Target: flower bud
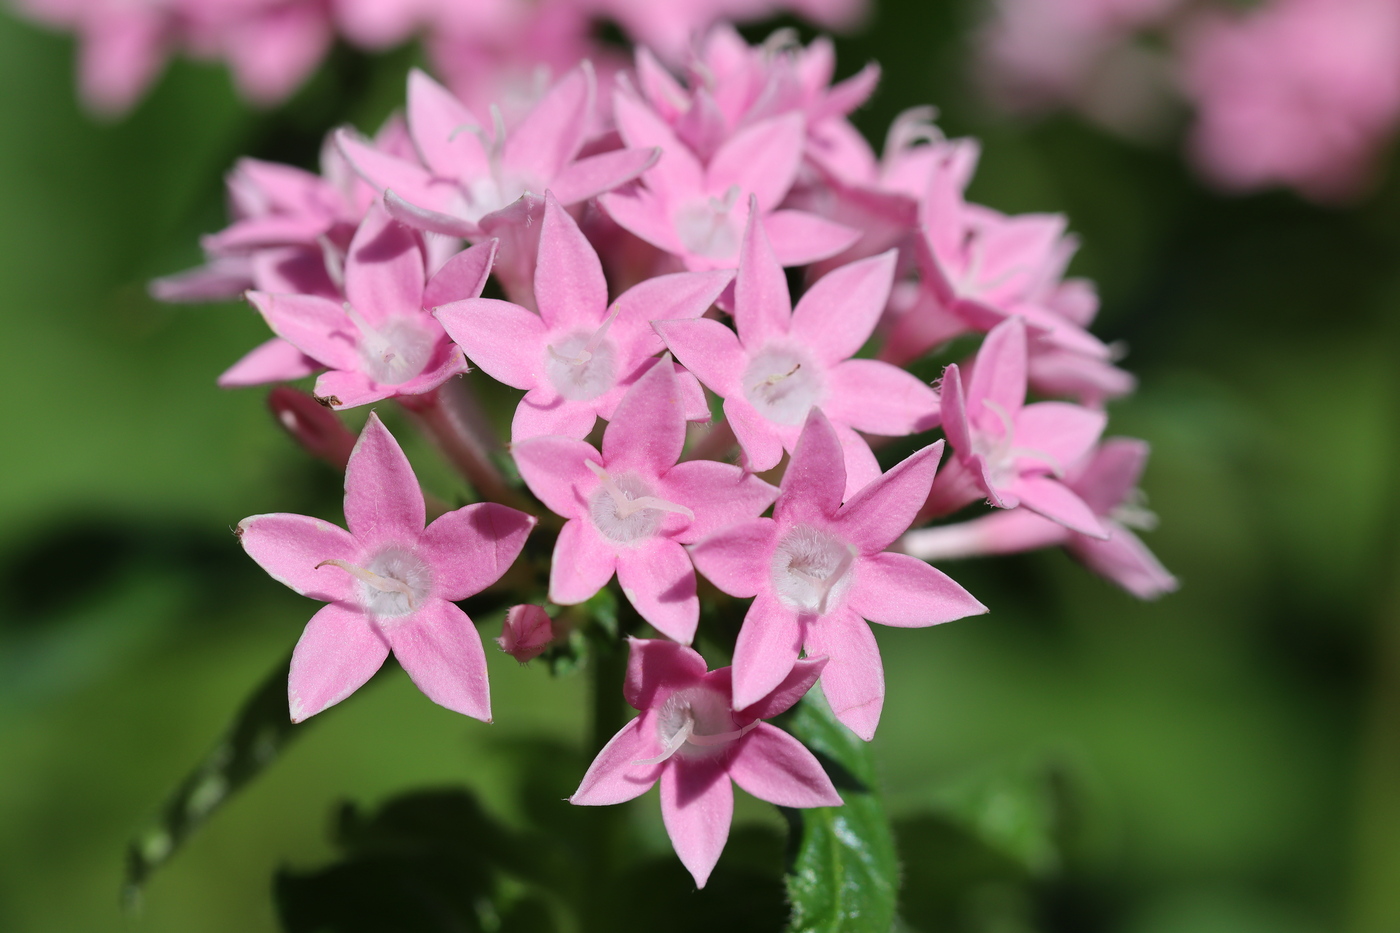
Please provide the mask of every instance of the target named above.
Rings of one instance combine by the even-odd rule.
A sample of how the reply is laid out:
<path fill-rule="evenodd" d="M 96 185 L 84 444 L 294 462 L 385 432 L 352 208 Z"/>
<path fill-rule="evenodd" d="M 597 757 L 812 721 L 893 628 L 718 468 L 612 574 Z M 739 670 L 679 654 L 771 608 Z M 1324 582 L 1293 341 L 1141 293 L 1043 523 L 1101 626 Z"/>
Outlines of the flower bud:
<path fill-rule="evenodd" d="M 357 438 L 339 419 L 336 415 L 305 393 L 287 386 L 277 386 L 268 395 L 268 405 L 281 427 L 309 453 L 344 471 Z"/>
<path fill-rule="evenodd" d="M 503 624 L 501 636 L 496 640 L 501 649 L 523 664 L 540 655 L 554 638 L 554 632 L 551 620 L 542 607 L 530 604 L 516 605 L 507 611 Z"/>

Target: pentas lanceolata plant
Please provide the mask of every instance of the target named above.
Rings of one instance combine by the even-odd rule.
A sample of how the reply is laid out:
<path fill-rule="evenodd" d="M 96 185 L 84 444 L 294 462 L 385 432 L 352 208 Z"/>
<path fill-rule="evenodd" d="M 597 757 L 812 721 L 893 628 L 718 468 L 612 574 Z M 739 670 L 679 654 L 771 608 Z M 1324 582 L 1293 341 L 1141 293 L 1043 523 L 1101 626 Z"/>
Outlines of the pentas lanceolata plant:
<path fill-rule="evenodd" d="M 1177 585 L 1131 530 L 1150 524 L 1136 489 L 1147 445 L 1104 436 L 1106 403 L 1134 386 L 1089 328 L 1098 305 L 1092 284 L 1064 276 L 1075 247 L 1058 215 L 1007 216 L 965 198 L 979 150 L 972 140 L 944 140 L 921 109 L 901 117 L 878 156 L 846 119 L 874 89 L 874 68 L 833 86 L 831 46 L 781 38 L 753 48 L 723 25 L 697 43 L 680 77 L 644 48 L 606 91 L 588 62 L 566 72 L 512 120 L 488 118 L 422 72 L 409 75 L 406 112 L 370 137 L 342 128 L 328 139 L 319 173 L 246 160 L 228 176 L 234 222 L 205 240 L 206 265 L 155 284 L 161 298 L 185 300 L 246 295 L 274 334 L 220 377 L 230 387 L 315 377 L 314 399 L 284 386 L 271 395 L 281 423 L 313 453 L 345 470 L 345 528 L 301 515 L 256 515 L 237 526 L 244 549 L 279 582 L 326 604 L 310 620 L 290 662 L 289 713 L 299 722 L 348 697 L 392 654 L 430 700 L 481 721 L 493 718 L 482 641 L 458 602 L 491 590 L 508 606 L 498 644 L 521 661 L 563 648 L 591 602 L 616 581 L 629 656 L 621 696 L 639 712 L 598 754 L 570 801 L 584 806 L 622 803 L 659 784 L 664 823 L 683 863 L 703 886 L 725 845 L 732 811 L 732 783 L 781 807 L 839 807 L 842 798 L 813 754 L 770 720 L 817 688 L 839 721 L 865 741 L 876 735 L 887 691 L 873 624 L 920 628 L 986 612 L 982 602 L 929 561 L 1058 546 L 1137 596 L 1152 599 Z M 468 480 L 479 502 L 452 510 L 425 496 L 401 447 L 373 411 L 356 441 L 335 412 L 373 405 L 402 407 Z M 905 368 L 981 334 L 981 347 L 930 384 Z M 486 429 L 491 380 L 519 393 L 506 439 Z M 897 437 L 914 453 L 879 460 Z"/>

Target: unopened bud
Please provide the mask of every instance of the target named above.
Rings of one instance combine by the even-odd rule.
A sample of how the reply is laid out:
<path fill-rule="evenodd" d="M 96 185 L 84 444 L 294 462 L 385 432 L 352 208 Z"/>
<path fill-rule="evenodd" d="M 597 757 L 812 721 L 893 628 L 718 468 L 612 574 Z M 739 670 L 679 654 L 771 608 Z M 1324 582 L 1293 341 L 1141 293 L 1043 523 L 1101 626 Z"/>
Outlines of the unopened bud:
<path fill-rule="evenodd" d="M 287 386 L 277 386 L 268 395 L 268 405 L 281 427 L 308 452 L 340 470 L 344 470 L 357 438 L 339 419 L 335 414 L 316 401 L 312 396 Z"/>
<path fill-rule="evenodd" d="M 541 606 L 529 604 L 515 606 L 508 610 L 503 623 L 502 633 L 497 642 L 501 649 L 512 656 L 522 664 L 540 655 L 555 637 L 551 620 Z"/>

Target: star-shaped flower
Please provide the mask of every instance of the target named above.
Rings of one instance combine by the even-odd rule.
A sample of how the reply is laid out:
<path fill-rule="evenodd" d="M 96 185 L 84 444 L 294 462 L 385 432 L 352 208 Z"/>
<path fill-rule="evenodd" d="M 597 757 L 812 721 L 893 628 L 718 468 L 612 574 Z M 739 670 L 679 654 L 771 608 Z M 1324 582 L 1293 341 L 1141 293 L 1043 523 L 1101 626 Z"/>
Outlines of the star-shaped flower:
<path fill-rule="evenodd" d="M 540 314 L 502 300 L 474 298 L 446 305 L 435 312 L 443 327 L 478 367 L 500 382 L 528 391 L 513 417 L 512 436 L 515 441 L 546 434 L 585 438 L 599 417 L 609 419 L 628 388 L 653 365 L 664 345 L 650 324 L 660 317 L 694 318 L 704 313 L 732 280 L 731 272 L 681 273 L 652 278 L 628 290 L 609 306 L 607 284 L 597 253 L 559 201 L 547 193 L 533 288 Z M 707 421 L 711 415 L 701 389 L 689 372 L 679 375 L 686 418 Z"/>
<path fill-rule="evenodd" d="M 376 672 L 391 650 L 414 682 L 436 704 L 490 722 L 489 690 L 482 642 L 472 621 L 454 602 L 472 596 L 498 580 L 518 556 L 536 519 L 524 513 L 495 503 L 475 504 L 445 514 L 425 528 L 425 501 L 407 457 L 376 415 L 372 412 L 346 468 L 344 512 L 349 531 L 323 520 L 295 514 L 263 514 L 244 519 L 237 528 L 243 547 L 271 576 L 302 595 L 329 603 L 310 620 L 293 653 L 289 682 L 289 708 L 297 723 L 348 697 Z"/>
<path fill-rule="evenodd" d="M 707 672 L 705 660 L 694 650 L 666 641 L 632 639 L 624 693 L 628 703 L 642 712 L 613 737 L 596 758 L 569 802 L 578 805 L 611 805 L 636 798 L 659 782 L 663 820 L 674 849 L 699 886 L 703 888 L 727 841 L 733 811 L 732 781 L 757 798 L 785 807 L 839 806 L 843 802 L 816 757 L 797 740 L 763 720 L 780 714 L 800 700 L 823 670 L 824 660 L 799 661 L 773 690 L 741 711 L 732 709 L 730 668 Z"/>
<path fill-rule="evenodd" d="M 918 559 L 884 550 L 911 525 L 933 479 L 944 442 L 925 447 L 867 485 L 842 505 L 842 490 L 847 487 L 842 451 L 836 432 L 818 408 L 811 411 L 783 479 L 773 516 L 740 523 L 698 543 L 690 550 L 697 569 L 723 591 L 737 597 L 755 597 L 742 626 L 734 652 L 734 703 L 742 711 L 788 678 L 802 651 L 829 658 L 821 680 L 824 692 L 838 718 L 866 741 L 874 736 L 884 698 L 883 671 L 875 639 L 865 620 L 903 627 L 927 626 L 987 611 L 983 605 L 951 579 Z"/>
<path fill-rule="evenodd" d="M 694 569 L 683 545 L 764 512 L 777 494 L 773 487 L 734 465 L 704 460 L 677 463 L 685 441 L 684 402 L 673 366 L 665 359 L 639 379 L 622 400 L 604 434 L 602 453 L 581 440 L 556 436 L 532 438 L 515 443 L 511 449 L 526 485 L 552 510 L 568 520 L 557 540 L 551 569 L 550 599 L 557 604 L 578 604 L 595 594 L 616 573 L 625 595 L 643 618 L 668 637 L 687 645 L 694 636 L 699 614 Z"/>
<path fill-rule="evenodd" d="M 811 286 L 793 310 L 783 271 L 769 246 L 764 223 L 754 214 L 746 231 L 734 295 L 734 320 L 738 333 L 715 320 L 657 321 L 654 326 L 678 359 L 724 401 L 724 413 L 755 472 L 777 467 L 784 450 L 791 452 L 810 409 L 819 405 L 836 428 L 846 457 L 844 492 L 850 494 L 878 476 L 879 469 L 872 452 L 856 430 L 885 435 L 907 435 L 937 424 L 938 400 L 934 392 L 916 377 L 885 362 L 851 358 L 872 334 L 888 299 L 895 269 L 894 251 L 836 269 Z"/>

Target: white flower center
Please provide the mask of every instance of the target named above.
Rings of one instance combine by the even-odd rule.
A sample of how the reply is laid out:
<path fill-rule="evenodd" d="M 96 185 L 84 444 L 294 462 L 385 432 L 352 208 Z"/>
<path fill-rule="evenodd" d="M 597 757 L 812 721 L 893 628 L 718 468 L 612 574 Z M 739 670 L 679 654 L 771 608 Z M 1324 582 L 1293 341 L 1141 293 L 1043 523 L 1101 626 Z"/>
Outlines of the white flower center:
<path fill-rule="evenodd" d="M 677 211 L 675 221 L 678 235 L 682 243 L 691 253 L 713 259 L 725 259 L 737 255 L 743 231 L 732 211 L 740 195 L 738 185 L 730 186 L 722 198 L 710 197 L 686 204 Z"/>
<path fill-rule="evenodd" d="M 429 324 L 432 319 L 417 320 L 409 317 L 392 318 L 375 329 L 347 302 L 342 306 L 361 334 L 357 348 L 364 365 L 364 372 L 377 384 L 390 386 L 402 384 L 420 375 L 430 362 L 439 337 Z"/>
<path fill-rule="evenodd" d="M 693 521 L 694 515 L 690 509 L 654 496 L 650 485 L 630 471 L 612 475 L 594 461 L 585 461 L 586 466 L 599 477 L 601 485 L 590 500 L 590 515 L 595 526 L 606 538 L 619 543 L 630 543 L 653 535 L 668 512 L 680 514 Z"/>
<path fill-rule="evenodd" d="M 792 425 L 801 424 L 813 406 L 819 402 L 822 390 L 822 382 L 818 368 L 805 353 L 790 347 L 768 346 L 754 356 L 742 375 L 742 386 L 746 398 L 763 416 L 778 424 Z"/>
<path fill-rule="evenodd" d="M 369 615 L 377 619 L 389 619 L 407 615 L 418 610 L 432 588 L 432 574 L 428 565 L 411 551 L 392 546 L 379 552 L 364 567 L 337 559 L 327 560 L 317 565 L 318 569 L 328 565 L 340 568 L 355 577 L 359 583 L 359 596 L 361 605 Z"/>
<path fill-rule="evenodd" d="M 1055 476 L 1063 475 L 1063 467 L 1052 454 L 1032 448 L 1014 446 L 1015 428 L 1013 420 L 1005 408 L 993 400 L 983 398 L 982 405 L 996 415 L 1002 426 L 1002 435 L 994 435 L 974 428 L 971 432 L 973 453 L 982 456 L 987 466 L 988 476 L 992 486 L 998 488 L 1009 486 L 1023 471 L 1019 460 L 1025 458 L 1046 464 Z"/>
<path fill-rule="evenodd" d="M 728 746 L 756 727 L 757 721 L 740 728 L 736 727 L 728 698 L 716 690 L 699 685 L 671 693 L 657 711 L 656 722 L 657 732 L 663 751 L 656 757 L 636 762 L 640 764 L 660 763 L 675 755 L 690 759 L 701 759 L 723 754 Z"/>
<path fill-rule="evenodd" d="M 773 555 L 771 567 L 774 591 L 785 604 L 800 611 L 823 615 L 838 602 L 849 588 L 853 578 L 852 570 L 857 552 L 850 544 L 825 531 L 806 525 L 797 525 L 778 542 Z"/>
<path fill-rule="evenodd" d="M 612 388 L 616 381 L 614 345 L 605 338 L 619 310 L 616 306 L 594 332 L 576 331 L 547 346 L 544 364 L 546 375 L 562 397 L 572 401 L 586 401 L 597 397 Z"/>
<path fill-rule="evenodd" d="M 459 179 L 461 202 L 456 213 L 475 224 L 484 216 L 510 204 L 532 189 L 528 180 L 505 172 L 502 158 L 506 132 L 503 116 L 498 105 L 491 104 L 492 128 L 490 133 L 483 127 L 471 124 L 460 127 L 452 133 L 468 132 L 479 137 L 488 157 L 489 174 Z"/>

